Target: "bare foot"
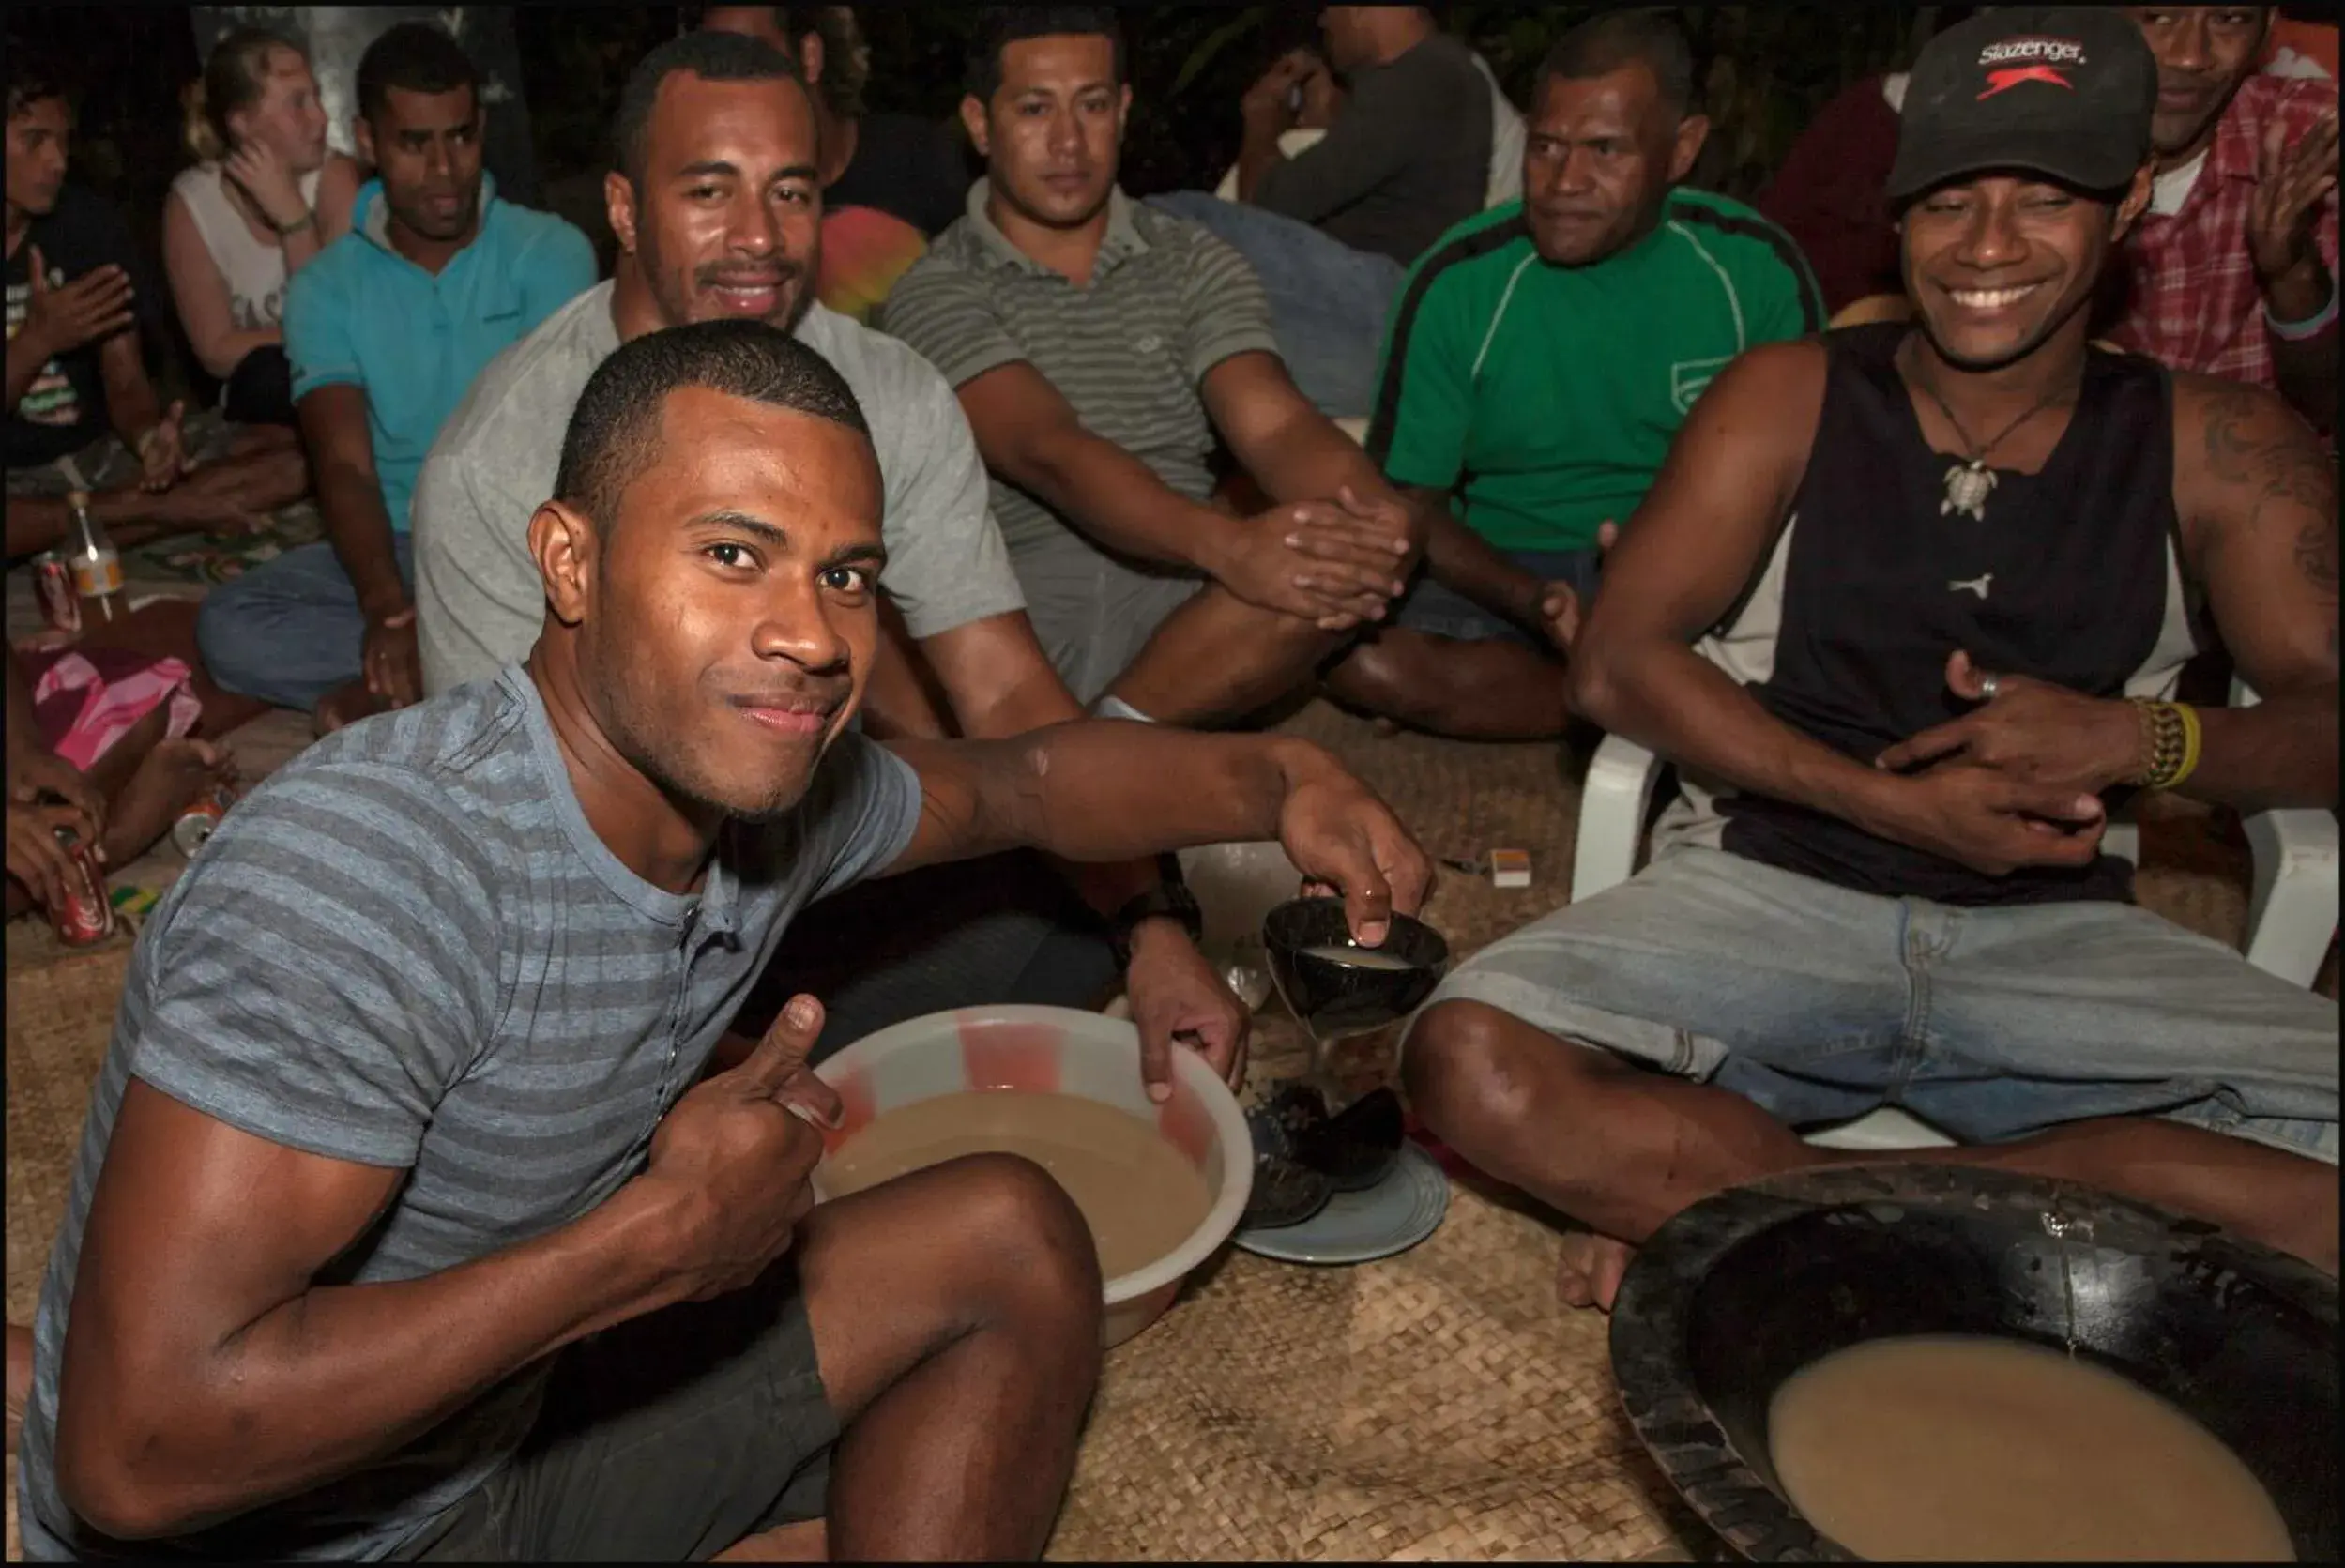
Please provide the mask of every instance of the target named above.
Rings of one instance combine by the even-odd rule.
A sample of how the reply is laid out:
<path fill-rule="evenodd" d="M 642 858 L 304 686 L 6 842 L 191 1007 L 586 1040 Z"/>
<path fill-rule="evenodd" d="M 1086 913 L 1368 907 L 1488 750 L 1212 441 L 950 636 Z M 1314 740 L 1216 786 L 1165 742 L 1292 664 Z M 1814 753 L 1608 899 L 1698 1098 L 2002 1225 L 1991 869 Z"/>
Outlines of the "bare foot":
<path fill-rule="evenodd" d="M 713 1555 L 711 1561 L 741 1560 L 759 1561 L 818 1562 L 829 1560 L 826 1520 L 815 1519 L 786 1525 L 749 1536 L 728 1548 Z"/>
<path fill-rule="evenodd" d="M 1562 1236 L 1558 1279 L 1558 1294 L 1565 1304 L 1576 1307 L 1592 1306 L 1608 1313 L 1634 1250 L 1628 1243 L 1590 1232 L 1573 1231 Z"/>
<path fill-rule="evenodd" d="M 206 789 L 234 780 L 235 761 L 224 746 L 211 740 L 182 737 L 158 742 L 109 804 L 104 838 L 107 864 L 112 868 L 129 864 L 168 832 L 180 813 Z"/>
<path fill-rule="evenodd" d="M 12 1456 L 16 1453 L 24 1411 L 28 1401 L 33 1378 L 33 1335 L 29 1326 L 7 1325 L 6 1416 L 6 1454 Z"/>
<path fill-rule="evenodd" d="M 362 680 L 353 682 L 331 693 L 319 703 L 312 715 L 312 729 L 315 736 L 322 738 L 361 719 L 388 710 L 388 704 L 369 691 Z"/>

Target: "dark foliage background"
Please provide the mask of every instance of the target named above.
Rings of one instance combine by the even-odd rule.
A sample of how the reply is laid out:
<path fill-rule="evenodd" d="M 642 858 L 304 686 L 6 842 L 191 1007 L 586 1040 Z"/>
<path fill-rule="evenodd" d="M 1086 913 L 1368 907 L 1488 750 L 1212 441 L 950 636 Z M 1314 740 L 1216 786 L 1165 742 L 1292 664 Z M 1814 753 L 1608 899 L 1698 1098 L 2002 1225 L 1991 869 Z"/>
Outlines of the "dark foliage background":
<path fill-rule="evenodd" d="M 1851 80 L 1897 61 L 1926 7 L 1679 7 L 1699 53 L 1718 133 L 1701 182 L 1744 195 L 1754 190 L 1815 109 Z M 37 47 L 69 74 L 78 99 L 77 170 L 83 180 L 120 200 L 151 231 L 169 178 L 186 160 L 178 141 L 178 92 L 200 69 L 187 8 L 18 5 L 8 8 L 8 45 Z M 1125 159 L 1124 183 L 1136 193 L 1212 184 L 1235 156 L 1239 132 L 1236 101 L 1249 81 L 1279 53 L 1316 35 L 1310 11 L 1288 5 L 1126 7 L 1125 18 L 1136 106 Z M 519 7 L 514 19 L 540 170 L 549 188 L 599 181 L 609 110 L 629 64 L 678 26 L 678 8 L 549 6 Z M 948 119 L 958 101 L 973 16 L 965 5 L 866 6 L 858 12 L 873 51 L 872 107 Z M 1540 56 L 1561 30 L 1603 7 L 1463 4 L 1442 8 L 1443 24 L 1479 47 L 1517 102 L 1525 99 Z"/>
<path fill-rule="evenodd" d="M 1858 76 L 1900 63 L 1934 8 L 1872 5 L 1677 7 L 1695 44 L 1715 130 L 1695 182 L 1745 197 L 1755 192 L 1817 108 Z M 76 105 L 75 177 L 118 203 L 151 258 L 159 259 L 160 204 L 172 177 L 188 160 L 180 141 L 179 94 L 201 69 L 190 12 L 185 6 L 16 5 L 7 10 L 7 46 L 36 49 L 66 74 Z M 1160 5 L 1122 7 L 1135 104 L 1124 156 L 1122 182 L 1134 194 L 1215 184 L 1235 157 L 1241 133 L 1236 103 L 1246 86 L 1278 53 L 1317 37 L 1312 8 L 1277 5 Z M 679 26 L 680 8 L 541 5 L 515 8 L 513 24 L 541 201 L 609 246 L 601 193 L 610 113 L 629 66 Z M 859 7 L 873 58 L 869 107 L 954 122 L 975 17 L 967 5 L 927 4 Z M 1439 8 L 1444 25 L 1480 49 L 1517 104 L 1525 102 L 1540 59 L 1555 37 L 1603 7 L 1461 4 Z"/>
<path fill-rule="evenodd" d="M 1822 103 L 1864 75 L 1907 63 L 1939 8 L 1865 5 L 1673 7 L 1693 39 L 1713 135 L 1693 182 L 1744 198 L 1753 196 Z M 179 93 L 200 69 L 188 7 L 14 5 L 6 13 L 8 48 L 36 47 L 69 74 L 78 104 L 77 177 L 115 200 L 152 251 L 164 190 L 187 159 L 179 142 Z M 1214 184 L 1236 156 L 1240 129 L 1236 104 L 1246 84 L 1280 53 L 1317 35 L 1312 8 L 1268 4 L 1122 7 L 1136 104 L 1124 155 L 1123 184 L 1134 194 Z M 626 70 L 647 48 L 677 32 L 679 8 L 540 5 L 516 8 L 512 18 L 542 202 L 600 236 L 608 117 Z M 969 6 L 935 3 L 859 7 L 873 55 L 869 106 L 953 122 L 975 18 Z M 1562 31 L 1605 6 L 1462 4 L 1438 8 L 1444 25 L 1481 51 L 1517 104 L 1525 103 L 1541 56 Z"/>

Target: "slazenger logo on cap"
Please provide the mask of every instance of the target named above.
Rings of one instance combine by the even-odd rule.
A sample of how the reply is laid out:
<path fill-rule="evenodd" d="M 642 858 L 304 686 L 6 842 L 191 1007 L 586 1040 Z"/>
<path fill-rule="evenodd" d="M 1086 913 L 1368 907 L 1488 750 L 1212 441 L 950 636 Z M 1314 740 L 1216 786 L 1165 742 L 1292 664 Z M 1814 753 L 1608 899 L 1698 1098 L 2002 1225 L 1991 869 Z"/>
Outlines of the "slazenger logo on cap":
<path fill-rule="evenodd" d="M 1982 50 L 1978 64 L 1984 67 L 2010 64 L 2037 63 L 2054 65 L 2084 64 L 2085 56 L 2081 41 L 2041 36 L 2026 36 L 1996 41 Z"/>
<path fill-rule="evenodd" d="M 1997 68 L 1987 70 L 1985 88 L 1977 96 L 1976 101 L 1983 101 L 2031 81 L 2074 89 L 2063 68 L 2084 64 L 2083 47 L 2079 41 L 2038 36 L 2001 40 L 1982 50 L 1979 65 Z"/>

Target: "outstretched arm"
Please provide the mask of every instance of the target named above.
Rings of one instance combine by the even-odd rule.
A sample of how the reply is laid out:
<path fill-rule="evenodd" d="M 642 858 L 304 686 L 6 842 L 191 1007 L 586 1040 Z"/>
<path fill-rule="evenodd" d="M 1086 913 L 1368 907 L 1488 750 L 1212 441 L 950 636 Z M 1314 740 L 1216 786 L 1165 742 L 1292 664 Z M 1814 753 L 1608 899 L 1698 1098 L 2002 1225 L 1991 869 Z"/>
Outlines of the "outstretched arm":
<path fill-rule="evenodd" d="M 1121 860 L 1194 845 L 1278 837 L 1304 875 L 1342 890 L 1361 940 L 1380 942 L 1389 910 L 1415 911 L 1430 882 L 1425 855 L 1378 799 L 1317 746 L 1284 737 L 1201 734 L 1149 724 L 1091 720 L 1054 726 L 1009 740 L 967 743 L 899 741 L 890 746 L 919 773 L 923 796 L 919 828 L 891 872 L 1027 845 L 1074 860 Z"/>
<path fill-rule="evenodd" d="M 1084 718 L 1083 710 L 1051 667 L 1023 612 L 982 618 L 927 639 L 921 646 L 951 699 L 964 735 L 975 739 L 1004 739 Z M 1248 1018 L 1177 922 L 1150 918 L 1134 933 L 1126 985 L 1143 1038 L 1144 1066 L 1151 1084 L 1168 1081 L 1171 1030 L 1195 1029 L 1209 1060 L 1227 1077 L 1241 1073 Z M 1152 858 L 1120 861 L 1058 861 L 1060 869 L 1093 911 L 1112 919 L 1162 878 Z"/>

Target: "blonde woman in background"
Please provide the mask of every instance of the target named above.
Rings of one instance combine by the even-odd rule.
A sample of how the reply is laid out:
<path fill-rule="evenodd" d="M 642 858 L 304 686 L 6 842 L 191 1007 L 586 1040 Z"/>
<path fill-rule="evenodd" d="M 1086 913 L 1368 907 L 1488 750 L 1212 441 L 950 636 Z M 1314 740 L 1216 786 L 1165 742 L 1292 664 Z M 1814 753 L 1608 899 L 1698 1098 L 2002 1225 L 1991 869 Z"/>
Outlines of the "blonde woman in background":
<path fill-rule="evenodd" d="M 355 162 L 327 145 L 327 118 L 309 61 L 298 46 L 265 30 L 240 27 L 215 46 L 201 80 L 187 94 L 186 144 L 198 161 L 176 177 L 165 201 L 162 248 L 175 305 L 192 348 L 207 372 L 222 382 L 221 409 L 232 422 L 293 426 L 295 418 L 280 323 L 289 277 L 347 230 L 360 177 Z"/>

